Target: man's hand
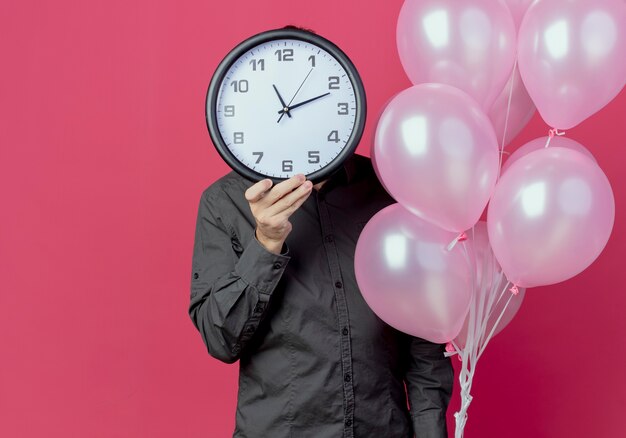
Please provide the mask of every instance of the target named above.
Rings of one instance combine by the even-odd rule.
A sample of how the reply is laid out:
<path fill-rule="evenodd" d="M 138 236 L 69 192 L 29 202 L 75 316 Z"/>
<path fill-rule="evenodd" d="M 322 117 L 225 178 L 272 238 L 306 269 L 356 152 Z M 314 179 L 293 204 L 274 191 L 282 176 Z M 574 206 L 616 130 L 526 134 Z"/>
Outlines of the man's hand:
<path fill-rule="evenodd" d="M 298 174 L 281 182 L 273 187 L 270 179 L 261 180 L 247 189 L 245 195 L 257 224 L 256 229 L 256 237 L 263 246 L 270 251 L 279 254 L 285 240 L 292 229 L 292 225 L 288 219 L 294 211 L 298 209 L 311 193 L 312 185 L 311 181 L 306 181 L 306 177 L 302 174 Z"/>

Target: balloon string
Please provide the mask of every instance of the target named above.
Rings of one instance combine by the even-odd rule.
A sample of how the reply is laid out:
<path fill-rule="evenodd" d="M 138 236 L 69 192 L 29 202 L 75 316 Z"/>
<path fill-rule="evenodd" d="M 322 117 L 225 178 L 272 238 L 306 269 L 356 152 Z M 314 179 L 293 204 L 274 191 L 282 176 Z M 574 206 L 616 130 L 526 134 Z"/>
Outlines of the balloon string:
<path fill-rule="evenodd" d="M 449 356 L 457 354 L 462 363 L 459 378 L 461 389 L 461 405 L 458 411 L 454 413 L 455 423 L 455 438 L 463 438 L 465 428 L 468 418 L 468 409 L 473 399 L 471 392 L 474 377 L 478 361 L 499 325 L 513 297 L 515 285 L 509 289 L 512 283 L 507 280 L 505 284 L 506 277 L 502 271 L 496 267 L 497 263 L 493 254 L 486 256 L 482 264 L 480 283 L 478 283 L 475 238 L 468 242 L 463 244 L 465 258 L 472 268 L 472 292 L 469 309 L 465 346 L 461 350 L 454 340 L 448 342 L 444 355 Z M 487 324 L 492 314 L 507 290 L 512 291 L 508 299 L 491 330 L 486 334 Z M 468 252 L 467 244 L 472 245 L 473 252 Z M 472 229 L 472 237 L 474 237 L 474 229 Z M 499 289 L 502 288 L 498 296 Z"/>
<path fill-rule="evenodd" d="M 455 438 L 462 438 L 464 429 L 468 418 L 467 412 L 470 404 L 473 398 L 470 393 L 474 374 L 475 355 L 474 340 L 474 333 L 476 325 L 476 306 L 477 290 L 476 267 L 475 258 L 470 256 L 468 252 L 466 243 L 463 242 L 463 251 L 466 261 L 471 269 L 471 284 L 472 290 L 469 309 L 468 322 L 468 327 L 465 347 L 461 350 L 453 340 L 449 341 L 459 354 L 460 359 L 462 363 L 459 378 L 461 389 L 461 406 L 458 412 L 454 414 L 456 424 L 455 433 Z M 468 243 L 474 245 L 474 239 Z M 475 254 L 475 250 L 471 252 Z"/>
<path fill-rule="evenodd" d="M 504 153 L 505 142 L 508 126 L 511 106 L 512 100 L 512 95 L 514 87 L 516 67 L 517 67 L 517 60 L 516 58 L 514 65 L 511 76 L 511 86 L 509 92 L 507 107 L 506 115 L 505 120 L 504 129 L 500 146 L 500 148 L 498 174 L 496 181 L 500 178 L 500 171 L 502 164 L 502 157 Z"/>
<path fill-rule="evenodd" d="M 546 143 L 545 148 L 546 148 L 549 146 L 552 139 L 555 135 L 557 136 L 561 136 L 565 135 L 565 132 L 561 132 L 556 128 L 554 128 L 549 130 L 548 138 Z"/>
<path fill-rule="evenodd" d="M 488 336 L 484 339 L 482 343 L 479 347 L 479 352 L 478 357 L 480 357 L 484 351 L 487 345 L 499 323 L 504 314 L 510 300 L 514 294 L 511 294 L 508 300 L 495 323 L 494 324 L 491 331 Z M 500 300 L 508 288 L 511 284 L 508 280 L 501 293 L 497 303 L 490 309 L 489 315 L 486 320 L 490 319 Z M 485 335 L 486 324 L 481 335 L 481 336 Z"/>
<path fill-rule="evenodd" d="M 508 299 L 502 310 L 491 331 L 482 346 L 481 350 L 478 355 L 477 360 L 478 360 L 485 350 L 486 347 L 489 342 L 493 336 L 494 333 L 504 315 L 509 304 L 514 295 L 515 294 L 511 294 Z"/>
<path fill-rule="evenodd" d="M 505 279 L 503 272 L 500 270 L 495 269 L 496 262 L 494 257 L 491 253 L 489 256 L 490 265 L 493 269 L 491 277 L 491 288 L 489 291 L 489 298 L 485 309 L 486 317 L 482 318 L 482 323 L 479 331 L 480 335 L 480 339 L 476 347 L 480 347 L 484 341 L 484 337 L 487 327 L 487 325 L 491 317 L 493 312 L 498 305 L 506 290 L 507 285 L 503 288 L 498 297 L 497 302 L 495 299 L 497 289 Z M 486 274 L 485 272 L 485 278 L 489 278 Z M 484 265 L 488 265 L 486 260 Z"/>

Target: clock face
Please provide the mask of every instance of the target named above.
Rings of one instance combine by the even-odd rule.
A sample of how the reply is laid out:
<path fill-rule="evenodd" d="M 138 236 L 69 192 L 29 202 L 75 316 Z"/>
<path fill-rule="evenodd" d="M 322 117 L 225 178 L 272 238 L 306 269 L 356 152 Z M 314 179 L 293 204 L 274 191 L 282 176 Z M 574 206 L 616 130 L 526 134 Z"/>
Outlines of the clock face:
<path fill-rule="evenodd" d="M 209 127 L 218 150 L 234 169 L 256 179 L 267 177 L 277 180 L 291 177 L 297 173 L 322 176 L 337 168 L 353 151 L 361 136 L 365 117 L 363 87 L 354 67 L 347 57 L 333 45 L 324 47 L 318 41 L 301 39 L 293 36 L 294 31 L 290 31 L 280 37 L 249 44 L 243 43 L 227 57 L 214 77 L 207 98 L 207 117 L 211 118 Z"/>

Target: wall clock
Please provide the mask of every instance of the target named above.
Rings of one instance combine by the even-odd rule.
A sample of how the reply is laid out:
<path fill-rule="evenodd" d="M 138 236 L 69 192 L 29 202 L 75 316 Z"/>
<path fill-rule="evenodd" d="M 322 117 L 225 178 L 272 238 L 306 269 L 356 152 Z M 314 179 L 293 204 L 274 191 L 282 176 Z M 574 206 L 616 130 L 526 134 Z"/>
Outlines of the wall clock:
<path fill-rule="evenodd" d="M 315 184 L 333 174 L 355 150 L 361 138 L 366 118 L 366 100 L 363 84 L 354 65 L 345 53 L 330 41 L 314 33 L 296 28 L 284 28 L 266 31 L 246 39 L 229 52 L 219 65 L 211 79 L 206 98 L 206 117 L 208 129 L 214 145 L 227 164 L 241 175 L 253 181 L 269 178 L 276 183 L 302 172 Z"/>

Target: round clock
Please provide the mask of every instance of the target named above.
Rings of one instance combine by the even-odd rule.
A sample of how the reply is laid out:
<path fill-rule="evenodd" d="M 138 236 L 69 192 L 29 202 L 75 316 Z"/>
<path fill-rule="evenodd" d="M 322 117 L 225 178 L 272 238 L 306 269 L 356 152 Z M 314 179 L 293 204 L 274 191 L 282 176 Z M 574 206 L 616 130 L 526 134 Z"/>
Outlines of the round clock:
<path fill-rule="evenodd" d="M 211 80 L 206 97 L 206 116 L 209 133 L 218 152 L 228 165 L 243 176 L 254 181 L 269 178 L 276 183 L 299 173 L 305 174 L 314 184 L 332 175 L 354 151 L 362 136 L 366 115 L 366 102 L 363 84 L 355 67 L 346 54 L 330 41 L 314 33 L 296 28 L 283 28 L 263 32 L 247 39 L 231 50 L 219 65 Z"/>

